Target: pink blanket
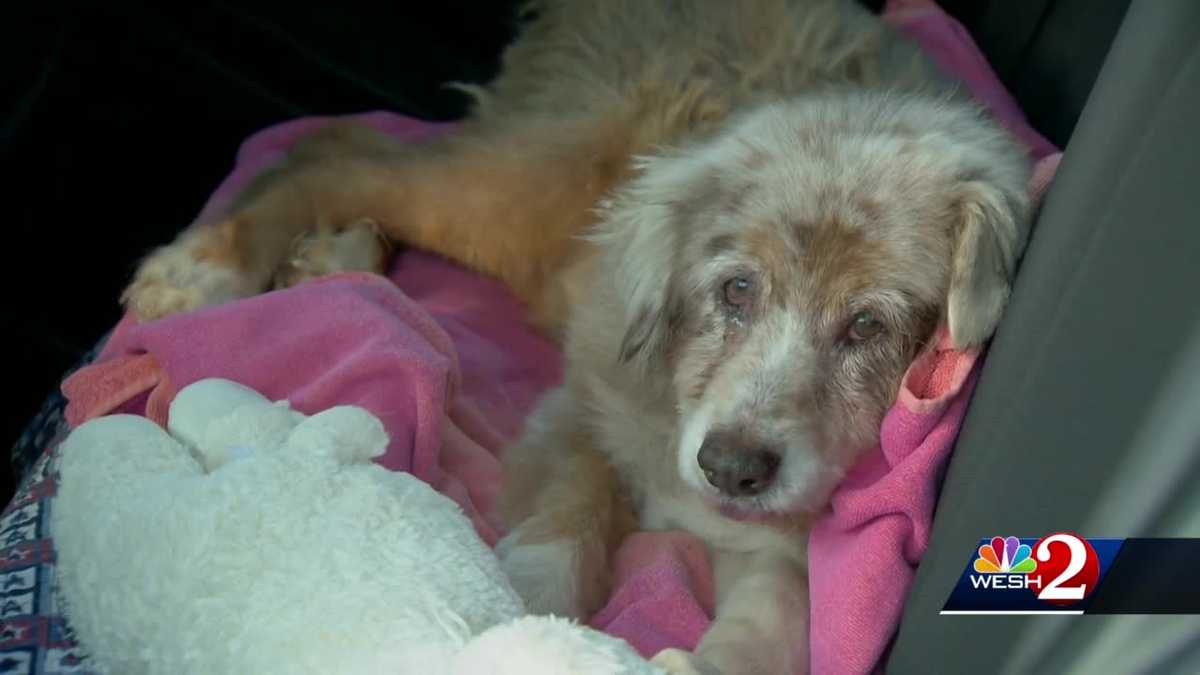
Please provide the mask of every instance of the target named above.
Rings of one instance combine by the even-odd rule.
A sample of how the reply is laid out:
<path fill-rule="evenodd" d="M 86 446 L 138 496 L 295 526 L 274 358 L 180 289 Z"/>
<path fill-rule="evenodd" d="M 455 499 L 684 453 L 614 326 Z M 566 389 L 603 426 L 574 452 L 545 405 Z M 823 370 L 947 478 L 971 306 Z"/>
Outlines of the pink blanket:
<path fill-rule="evenodd" d="M 393 440 L 381 463 L 390 469 L 410 471 L 460 503 L 486 541 L 494 544 L 500 533 L 492 511 L 500 476 L 496 453 L 516 432 L 539 394 L 560 379 L 559 354 L 553 346 L 523 326 L 523 310 L 502 286 L 429 255 L 407 250 L 399 255 L 388 277 L 362 274 L 336 275 L 283 291 L 142 325 L 128 316 L 120 323 L 97 363 L 64 382 L 71 424 L 114 411 L 139 412 L 162 422 L 174 390 L 204 377 L 233 378 L 309 413 L 338 404 L 358 404 L 381 417 Z M 811 536 L 812 662 L 814 673 L 868 672 L 877 666 L 895 629 L 906 590 L 926 545 L 936 493 L 935 479 L 948 454 L 973 384 L 977 354 L 951 351 L 943 343 L 915 363 L 882 430 L 882 442 L 854 470 L 834 496 L 832 507 Z M 617 585 L 608 605 L 591 620 L 594 626 L 626 639 L 647 657 L 666 647 L 694 648 L 712 619 L 711 574 L 702 544 L 683 533 L 640 533 L 630 538 L 616 554 Z M 1030 128 L 960 27 L 928 1 L 893 0 L 887 17 L 922 41 L 945 68 L 958 74 L 1028 146 L 1039 165 L 1032 190 L 1039 195 L 1057 166 L 1053 147 Z M 239 152 L 235 169 L 209 201 L 199 219 L 211 219 L 244 182 L 329 118 L 309 118 L 273 127 L 248 139 Z M 410 141 L 443 129 L 382 112 L 359 116 L 361 120 Z"/>

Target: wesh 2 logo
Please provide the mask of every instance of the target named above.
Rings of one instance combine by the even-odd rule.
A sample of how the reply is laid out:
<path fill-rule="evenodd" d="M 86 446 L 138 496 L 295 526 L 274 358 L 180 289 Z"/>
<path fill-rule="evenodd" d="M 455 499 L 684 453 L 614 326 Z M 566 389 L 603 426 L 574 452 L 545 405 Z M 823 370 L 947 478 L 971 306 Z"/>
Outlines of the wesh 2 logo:
<path fill-rule="evenodd" d="M 1083 613 L 1076 606 L 1091 595 L 1101 579 L 1101 558 L 1089 541 L 1069 532 L 1059 532 L 1038 539 L 1010 537 L 998 537 L 982 540 L 943 610 L 943 614 L 966 613 L 976 614 L 997 613 Z"/>

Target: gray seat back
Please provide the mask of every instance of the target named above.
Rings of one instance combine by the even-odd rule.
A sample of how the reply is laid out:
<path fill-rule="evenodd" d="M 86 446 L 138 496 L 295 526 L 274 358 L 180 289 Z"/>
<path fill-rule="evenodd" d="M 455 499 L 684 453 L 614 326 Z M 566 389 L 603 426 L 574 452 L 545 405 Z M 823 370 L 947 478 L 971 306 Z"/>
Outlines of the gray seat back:
<path fill-rule="evenodd" d="M 999 535 L 1036 537 L 1055 530 L 1073 530 L 1090 537 L 1200 536 L 1200 519 L 1195 518 L 1200 430 L 1200 389 L 1189 384 L 1200 378 L 1200 70 L 1200 3 L 1193 0 L 1135 0 L 1131 5 L 1068 146 L 1061 169 L 1036 223 L 1006 315 L 992 345 L 944 483 L 928 554 L 920 566 L 888 664 L 888 672 L 1086 672 L 1088 654 L 1133 660 L 1103 662 L 1099 672 L 1129 672 L 1117 664 L 1144 669 L 1193 664 L 1197 622 L 1187 617 L 1127 617 L 939 616 L 939 611 L 981 537 Z M 1163 636 L 1167 644 L 1140 642 L 1137 635 Z"/>

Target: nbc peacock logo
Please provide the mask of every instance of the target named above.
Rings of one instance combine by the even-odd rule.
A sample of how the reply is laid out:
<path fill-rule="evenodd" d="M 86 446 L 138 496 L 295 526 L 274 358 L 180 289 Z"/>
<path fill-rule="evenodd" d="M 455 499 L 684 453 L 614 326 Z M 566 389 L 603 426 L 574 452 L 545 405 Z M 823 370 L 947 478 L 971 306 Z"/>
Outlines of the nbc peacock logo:
<path fill-rule="evenodd" d="M 973 562 L 973 569 L 977 574 L 970 575 L 971 585 L 977 589 L 991 589 L 1004 590 L 1018 588 L 1041 589 L 1041 577 L 1030 574 L 1037 570 L 1037 562 L 1032 556 L 1032 549 L 1030 545 L 1022 543 L 1017 537 L 995 537 L 981 545 Z"/>
<path fill-rule="evenodd" d="M 1022 544 L 1018 538 L 1010 536 L 1006 538 L 994 537 L 989 544 L 982 544 L 978 550 L 978 556 L 974 561 L 974 570 L 982 574 L 1028 574 L 1037 570 L 1037 563 L 1032 557 L 1032 548 L 1026 544 Z"/>

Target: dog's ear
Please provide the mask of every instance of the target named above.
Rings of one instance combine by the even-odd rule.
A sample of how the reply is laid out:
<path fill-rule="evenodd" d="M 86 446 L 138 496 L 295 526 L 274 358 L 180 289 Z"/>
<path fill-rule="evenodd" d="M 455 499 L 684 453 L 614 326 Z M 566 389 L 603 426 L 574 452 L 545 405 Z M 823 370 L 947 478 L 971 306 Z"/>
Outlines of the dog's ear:
<path fill-rule="evenodd" d="M 1028 201 L 1022 185 L 1005 188 L 1001 182 L 984 179 L 964 180 L 960 185 L 954 207 L 957 223 L 947 303 L 947 318 L 950 334 L 955 346 L 962 348 L 980 344 L 989 338 L 997 326 L 1008 300 L 1018 255 L 1022 247 L 1028 207 Z"/>
<path fill-rule="evenodd" d="M 646 159 L 639 167 L 641 175 L 614 195 L 610 201 L 602 205 L 602 219 L 591 239 L 604 248 L 607 268 L 623 311 L 624 325 L 618 352 L 618 361 L 645 367 L 655 363 L 664 355 L 683 317 L 684 303 L 675 278 L 679 252 L 679 213 L 677 208 L 686 179 L 670 170 L 669 159 Z M 650 170 L 654 164 L 658 170 Z"/>
<path fill-rule="evenodd" d="M 670 224 L 670 215 L 658 205 L 644 205 L 636 208 L 624 208 L 613 214 L 621 219 L 610 223 L 614 235 L 609 252 L 615 268 L 617 289 L 624 304 L 625 326 L 618 354 L 620 362 L 649 366 L 664 354 L 682 317 L 682 302 L 673 282 L 676 250 L 676 234 Z"/>

